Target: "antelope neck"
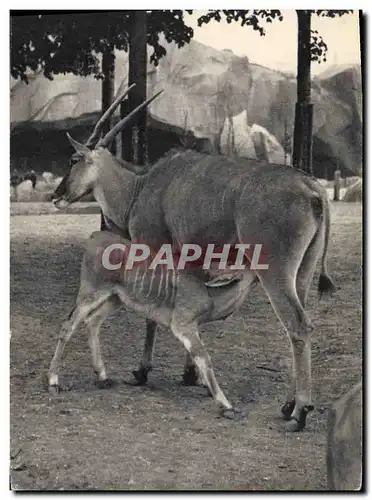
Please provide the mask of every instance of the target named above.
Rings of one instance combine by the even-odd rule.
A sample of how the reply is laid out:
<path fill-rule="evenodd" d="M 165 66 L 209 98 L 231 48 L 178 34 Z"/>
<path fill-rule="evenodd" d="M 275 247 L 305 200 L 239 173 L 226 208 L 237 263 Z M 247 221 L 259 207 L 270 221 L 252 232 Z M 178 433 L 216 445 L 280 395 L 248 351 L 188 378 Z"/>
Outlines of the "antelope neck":
<path fill-rule="evenodd" d="M 118 226 L 111 218 L 104 214 L 105 225 L 105 229 L 116 234 L 129 238 L 128 233 L 128 221 L 131 210 L 144 184 L 144 175 L 136 176 L 133 189 L 131 198 L 127 206 L 125 211 L 122 215 L 122 220 L 120 221 L 124 227 Z"/>

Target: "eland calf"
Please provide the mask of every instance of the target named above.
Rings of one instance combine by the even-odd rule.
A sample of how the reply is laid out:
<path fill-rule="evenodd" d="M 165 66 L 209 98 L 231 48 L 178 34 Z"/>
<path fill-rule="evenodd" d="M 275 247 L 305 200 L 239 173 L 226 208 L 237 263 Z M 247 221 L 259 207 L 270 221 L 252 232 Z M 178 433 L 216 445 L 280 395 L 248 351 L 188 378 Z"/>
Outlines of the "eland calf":
<path fill-rule="evenodd" d="M 49 371 L 49 387 L 52 392 L 59 392 L 59 367 L 64 347 L 81 322 L 85 322 L 89 330 L 89 343 L 91 350 L 93 367 L 98 379 L 98 385 L 105 386 L 109 384 L 105 368 L 100 351 L 99 332 L 102 322 L 116 309 L 121 305 L 125 305 L 161 325 L 168 327 L 189 353 L 211 395 L 221 407 L 223 415 L 229 418 L 236 417 L 236 412 L 222 391 L 215 377 L 210 357 L 198 333 L 198 328 L 200 324 L 222 319 L 234 312 L 244 301 L 252 284 L 256 281 L 255 273 L 245 273 L 242 280 L 232 282 L 229 286 L 207 288 L 204 283 L 203 271 L 178 270 L 162 264 L 151 269 L 151 258 L 130 269 L 126 266 L 131 242 L 115 234 L 105 231 L 97 231 L 92 234 L 83 257 L 81 269 L 80 286 L 75 306 L 68 319 L 62 326 L 54 356 Z M 123 266 L 119 270 L 105 267 L 102 255 L 111 245 L 125 247 L 119 260 Z M 151 357 L 142 360 L 141 370 L 148 371 L 151 367 Z"/>

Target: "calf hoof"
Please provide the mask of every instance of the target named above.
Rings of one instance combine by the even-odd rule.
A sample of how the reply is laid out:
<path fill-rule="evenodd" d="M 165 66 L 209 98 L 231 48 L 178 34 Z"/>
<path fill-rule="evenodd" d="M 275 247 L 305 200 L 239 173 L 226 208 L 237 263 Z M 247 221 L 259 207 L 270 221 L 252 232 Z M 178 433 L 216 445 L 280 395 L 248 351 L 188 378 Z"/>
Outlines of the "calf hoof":
<path fill-rule="evenodd" d="M 58 385 L 49 385 L 48 388 L 49 393 L 53 396 L 54 396 L 58 395 L 61 391 L 61 387 Z"/>
<path fill-rule="evenodd" d="M 108 378 L 104 380 L 96 380 L 95 383 L 98 389 L 108 389 L 114 386 L 116 383 L 115 381 L 109 378 Z"/>
<path fill-rule="evenodd" d="M 285 425 L 285 430 L 288 432 L 298 432 L 304 429 L 306 425 L 306 421 L 307 415 L 310 411 L 314 410 L 314 406 L 312 405 L 307 405 L 300 410 L 299 417 L 292 417 L 289 422 Z"/>
<path fill-rule="evenodd" d="M 152 369 L 150 368 L 147 369 L 143 368 L 138 369 L 140 370 L 136 370 L 132 371 L 132 374 L 136 380 L 136 385 L 146 385 L 148 380 L 148 372 Z"/>
<path fill-rule="evenodd" d="M 198 376 L 195 367 L 189 367 L 184 370 L 183 377 L 183 381 L 184 385 L 189 386 L 197 386 L 198 384 Z"/>
<path fill-rule="evenodd" d="M 228 419 L 238 421 L 236 420 L 241 420 L 244 416 L 243 412 L 240 411 L 236 409 L 232 408 L 229 409 L 223 408 L 220 413 L 221 416 Z"/>
<path fill-rule="evenodd" d="M 295 400 L 291 400 L 286 402 L 281 409 L 281 412 L 285 420 L 291 420 L 291 416 L 295 407 Z"/>

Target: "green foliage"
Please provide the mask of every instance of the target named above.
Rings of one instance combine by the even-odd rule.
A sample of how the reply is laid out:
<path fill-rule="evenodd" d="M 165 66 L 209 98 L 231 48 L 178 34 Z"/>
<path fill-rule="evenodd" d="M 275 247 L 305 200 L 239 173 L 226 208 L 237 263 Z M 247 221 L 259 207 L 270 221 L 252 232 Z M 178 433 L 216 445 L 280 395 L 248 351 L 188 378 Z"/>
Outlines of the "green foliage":
<path fill-rule="evenodd" d="M 44 76 L 52 80 L 53 74 L 68 73 L 84 76 L 92 74 L 97 78 L 103 78 L 99 60 L 97 55 L 107 50 L 128 50 L 129 35 L 133 19 L 133 11 L 114 12 L 108 12 L 47 15 L 11 16 L 11 75 L 16 79 L 20 78 L 27 82 L 27 70 L 37 71 L 41 68 Z M 174 42 L 180 47 L 191 40 L 193 35 L 193 29 L 185 25 L 183 18 L 184 10 L 155 10 L 147 12 L 147 43 L 153 50 L 149 60 L 156 65 L 166 53 L 165 48 L 159 43 L 159 33 L 164 33 L 165 39 L 169 42 Z"/>
<path fill-rule="evenodd" d="M 259 32 L 260 36 L 264 36 L 266 32 L 261 22 L 270 23 L 275 20 L 282 21 L 284 16 L 280 10 L 211 10 L 205 15 L 201 16 L 198 20 L 198 25 L 208 24 L 212 20 L 219 22 L 224 17 L 227 23 L 231 23 L 232 21 L 239 22 L 241 26 L 250 26 L 255 30 Z M 327 50 L 327 45 L 317 31 L 312 30 L 311 35 L 311 61 L 326 62 Z M 320 17 L 339 17 L 354 11 L 351 10 L 315 10 L 310 12 Z"/>

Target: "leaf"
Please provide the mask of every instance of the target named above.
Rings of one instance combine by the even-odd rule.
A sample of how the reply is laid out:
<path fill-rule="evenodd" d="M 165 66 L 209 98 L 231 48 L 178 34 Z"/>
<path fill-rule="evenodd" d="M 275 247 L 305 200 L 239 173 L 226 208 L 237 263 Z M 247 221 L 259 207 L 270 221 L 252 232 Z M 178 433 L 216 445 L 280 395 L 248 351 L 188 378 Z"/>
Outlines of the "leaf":
<path fill-rule="evenodd" d="M 116 48 L 120 50 L 128 50 L 128 43 L 132 21 L 132 11 L 121 11 L 121 12 L 96 13 L 47 15 L 11 16 L 11 73 L 13 77 L 27 81 L 26 73 L 29 69 L 36 70 L 41 64 L 45 78 L 53 79 L 53 74 L 70 72 L 74 74 L 85 76 L 92 74 L 98 79 L 102 78 L 99 61 L 93 52 L 101 53 L 108 48 Z M 154 48 L 154 55 L 149 59 L 155 63 L 166 54 L 165 48 L 160 46 L 158 33 L 163 32 L 168 42 L 175 41 L 180 47 L 192 40 L 193 34 L 192 28 L 186 25 L 183 19 L 184 12 L 180 10 L 157 10 L 148 12 L 148 44 Z"/>

